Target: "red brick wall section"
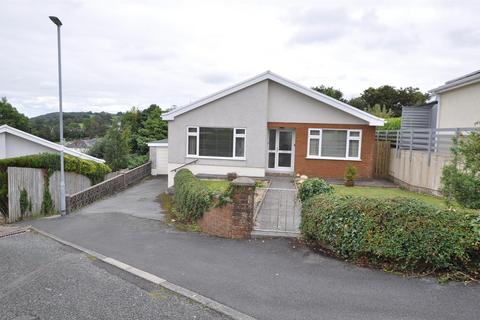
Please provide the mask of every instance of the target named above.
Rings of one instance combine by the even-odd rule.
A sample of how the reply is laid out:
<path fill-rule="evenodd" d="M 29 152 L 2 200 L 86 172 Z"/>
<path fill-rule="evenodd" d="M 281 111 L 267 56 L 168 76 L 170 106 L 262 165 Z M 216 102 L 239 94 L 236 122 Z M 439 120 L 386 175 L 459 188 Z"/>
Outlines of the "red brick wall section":
<path fill-rule="evenodd" d="M 296 174 L 306 175 L 310 177 L 337 178 L 343 178 L 345 169 L 348 164 L 354 165 L 358 170 L 358 178 L 373 178 L 375 162 L 375 127 L 366 125 L 320 124 L 293 123 L 273 122 L 268 122 L 268 128 L 290 128 L 295 129 L 295 156 L 294 169 Z M 349 129 L 362 129 L 361 157 L 361 161 L 336 160 L 314 159 L 307 159 L 308 128 L 326 128 Z"/>
<path fill-rule="evenodd" d="M 253 186 L 235 185 L 235 179 L 233 183 L 234 189 L 232 199 L 232 203 L 219 207 L 213 208 L 203 214 L 202 218 L 198 220 L 198 223 L 203 232 L 212 235 L 226 238 L 239 239 L 244 239 L 249 238 L 253 227 L 254 188 L 254 181 L 252 180 Z"/>

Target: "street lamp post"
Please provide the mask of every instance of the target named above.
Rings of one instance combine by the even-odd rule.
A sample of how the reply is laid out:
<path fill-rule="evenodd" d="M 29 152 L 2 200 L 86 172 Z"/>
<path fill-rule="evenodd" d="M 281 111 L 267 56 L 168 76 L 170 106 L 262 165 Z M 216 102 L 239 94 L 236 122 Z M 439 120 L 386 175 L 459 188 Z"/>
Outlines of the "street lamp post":
<path fill-rule="evenodd" d="M 60 142 L 61 146 L 60 157 L 60 211 L 62 216 L 66 214 L 65 186 L 64 161 L 64 151 L 63 122 L 62 96 L 62 85 L 61 62 L 61 48 L 60 27 L 63 25 L 59 18 L 54 16 L 49 16 L 50 20 L 57 26 L 57 34 L 58 56 L 58 69 L 59 91 L 59 120 Z"/>

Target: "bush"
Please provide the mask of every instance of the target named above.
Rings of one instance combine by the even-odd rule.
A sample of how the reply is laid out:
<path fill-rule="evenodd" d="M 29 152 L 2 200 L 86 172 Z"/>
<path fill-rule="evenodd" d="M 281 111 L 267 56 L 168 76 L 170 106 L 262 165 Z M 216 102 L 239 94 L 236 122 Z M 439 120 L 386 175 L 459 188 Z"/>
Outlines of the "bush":
<path fill-rule="evenodd" d="M 454 146 L 452 150 L 453 157 L 452 161 L 443 168 L 442 177 L 442 192 L 449 201 L 455 200 L 464 207 L 474 209 L 480 209 L 480 128 L 471 133 L 465 138 L 460 139 L 454 138 Z"/>
<path fill-rule="evenodd" d="M 177 218 L 183 222 L 192 222 L 202 217 L 203 213 L 213 206 L 213 201 L 212 196 L 207 187 L 187 169 L 181 169 L 176 174 L 174 180 L 174 186 L 175 190 L 174 197 L 174 208 L 176 212 Z"/>
<path fill-rule="evenodd" d="M 310 199 L 303 204 L 301 231 L 306 239 L 319 245 L 327 247 L 340 257 L 353 260 L 366 260 L 375 265 L 386 265 L 395 270 L 424 272 L 428 271 L 465 269 L 480 252 L 480 220 L 478 214 L 468 215 L 463 212 L 457 212 L 428 205 L 418 200 L 406 198 L 393 198 L 385 199 L 348 196 L 322 195 Z"/>
<path fill-rule="evenodd" d="M 396 117 L 394 118 L 387 118 L 386 117 L 384 126 L 378 127 L 377 130 L 400 130 L 401 126 L 401 117 Z"/>
<path fill-rule="evenodd" d="M 356 167 L 350 164 L 345 168 L 344 177 L 344 179 L 347 181 L 354 181 L 357 176 L 358 171 Z"/>
<path fill-rule="evenodd" d="M 149 160 L 149 154 L 143 155 L 132 154 L 128 156 L 128 169 L 132 169 L 140 166 L 148 162 Z"/>
<path fill-rule="evenodd" d="M 41 153 L 43 154 L 32 155 L 0 160 L 0 171 L 5 172 L 7 167 L 25 167 L 47 169 L 50 174 L 60 169 L 60 155 L 52 153 Z M 107 165 L 89 160 L 86 160 L 71 156 L 67 155 L 64 156 L 65 172 L 73 172 L 87 176 L 93 184 L 103 181 L 105 175 L 112 171 Z"/>
<path fill-rule="evenodd" d="M 334 189 L 329 183 L 322 179 L 315 178 L 311 179 L 307 179 L 300 185 L 298 195 L 299 199 L 303 202 L 312 197 L 316 195 L 333 193 Z"/>

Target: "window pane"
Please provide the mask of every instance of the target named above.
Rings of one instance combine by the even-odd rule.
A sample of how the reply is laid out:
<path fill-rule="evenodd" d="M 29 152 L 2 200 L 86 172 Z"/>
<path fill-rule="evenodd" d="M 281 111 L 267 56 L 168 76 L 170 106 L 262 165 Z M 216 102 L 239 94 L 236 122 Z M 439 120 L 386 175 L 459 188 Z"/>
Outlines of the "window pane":
<path fill-rule="evenodd" d="M 268 168 L 275 168 L 275 153 L 271 152 L 273 153 L 269 153 L 268 158 Z"/>
<path fill-rule="evenodd" d="M 359 141 L 357 140 L 350 140 L 349 145 L 349 157 L 358 157 L 359 155 Z"/>
<path fill-rule="evenodd" d="M 245 153 L 244 147 L 245 145 L 245 138 L 241 137 L 237 137 L 236 139 L 235 146 L 235 156 L 238 157 L 244 157 Z"/>
<path fill-rule="evenodd" d="M 192 133 L 196 133 L 197 132 L 197 128 L 188 128 L 188 132 Z"/>
<path fill-rule="evenodd" d="M 321 155 L 327 157 L 346 157 L 347 131 L 337 130 L 324 130 L 322 133 L 322 146 Z"/>
<path fill-rule="evenodd" d="M 310 139 L 309 151 L 309 155 L 316 156 L 320 155 L 319 154 L 319 139 Z"/>
<path fill-rule="evenodd" d="M 191 155 L 196 155 L 197 153 L 196 148 L 197 150 L 197 137 L 195 136 L 188 136 L 188 154 Z"/>
<path fill-rule="evenodd" d="M 350 131 L 349 134 L 350 137 L 358 137 L 360 136 L 360 132 L 358 131 Z"/>
<path fill-rule="evenodd" d="M 290 131 L 280 131 L 279 134 L 279 150 L 288 151 L 292 150 L 292 132 Z"/>
<path fill-rule="evenodd" d="M 236 134 L 245 134 L 245 129 L 236 129 Z"/>
<path fill-rule="evenodd" d="M 233 157 L 233 129 L 229 128 L 200 128 L 199 155 L 202 156 Z"/>
<path fill-rule="evenodd" d="M 320 135 L 320 130 L 310 130 L 310 135 L 318 135 L 316 136 Z"/>
<path fill-rule="evenodd" d="M 269 132 L 269 150 L 275 150 L 276 146 L 276 130 L 274 129 L 270 129 Z"/>
<path fill-rule="evenodd" d="M 281 167 L 291 167 L 291 153 L 278 153 L 278 166 Z"/>

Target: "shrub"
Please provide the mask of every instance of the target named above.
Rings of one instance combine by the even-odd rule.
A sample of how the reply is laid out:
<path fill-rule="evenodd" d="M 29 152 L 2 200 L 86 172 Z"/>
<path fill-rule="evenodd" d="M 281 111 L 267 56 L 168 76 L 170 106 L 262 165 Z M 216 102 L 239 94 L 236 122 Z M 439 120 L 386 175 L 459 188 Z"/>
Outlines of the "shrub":
<path fill-rule="evenodd" d="M 416 271 L 459 270 L 467 267 L 473 257 L 478 256 L 480 247 L 479 214 L 468 215 L 463 212 L 451 211 L 428 205 L 415 199 L 403 198 L 393 198 L 385 199 L 348 196 L 322 195 L 310 199 L 303 204 L 301 231 L 306 239 L 315 243 L 329 248 L 340 257 L 353 260 L 366 259 L 371 263 L 379 265 L 387 264 L 392 269 L 404 271 Z"/>
<path fill-rule="evenodd" d="M 357 174 L 358 171 L 356 167 L 350 164 L 345 168 L 344 179 L 347 181 L 352 181 L 356 178 Z"/>
<path fill-rule="evenodd" d="M 454 146 L 452 150 L 453 157 L 452 161 L 443 168 L 442 177 L 442 191 L 448 200 L 455 200 L 461 205 L 467 208 L 476 209 L 480 209 L 480 128 L 479 128 L 460 140 L 454 137 Z"/>
<path fill-rule="evenodd" d="M 333 193 L 333 187 L 329 183 L 322 179 L 315 178 L 311 179 L 307 179 L 300 185 L 298 195 L 299 199 L 303 202 L 312 197 L 316 195 Z"/>
<path fill-rule="evenodd" d="M 140 166 L 148 162 L 149 160 L 149 154 L 143 155 L 132 154 L 128 156 L 128 169 L 132 169 Z"/>
<path fill-rule="evenodd" d="M 384 126 L 378 127 L 377 126 L 377 130 L 400 130 L 401 126 L 401 117 L 395 117 L 393 118 L 387 118 L 386 117 Z"/>
<path fill-rule="evenodd" d="M 0 171 L 5 171 L 7 167 L 25 167 L 47 169 L 50 174 L 60 169 L 60 155 L 52 153 L 44 153 L 40 154 L 11 158 L 0 160 Z M 65 155 L 64 157 L 65 171 L 69 172 L 73 172 L 87 176 L 93 184 L 103 181 L 105 175 L 112 171 L 107 165 L 89 160 L 86 160 L 71 156 Z"/>
<path fill-rule="evenodd" d="M 213 204 L 212 196 L 207 187 L 187 169 L 181 169 L 176 174 L 174 180 L 174 186 L 175 190 L 174 197 L 174 207 L 176 212 L 177 218 L 183 222 L 192 222 L 200 218 Z"/>
<path fill-rule="evenodd" d="M 29 199 L 28 194 L 25 188 L 23 188 L 20 192 L 19 204 L 20 204 L 21 217 L 23 218 L 24 216 L 27 212 L 32 210 L 32 204 Z"/>
<path fill-rule="evenodd" d="M 43 215 L 47 215 L 54 214 L 55 212 L 55 208 L 48 186 L 46 186 L 46 187 L 43 194 L 43 198 L 41 206 L 41 212 Z"/>

